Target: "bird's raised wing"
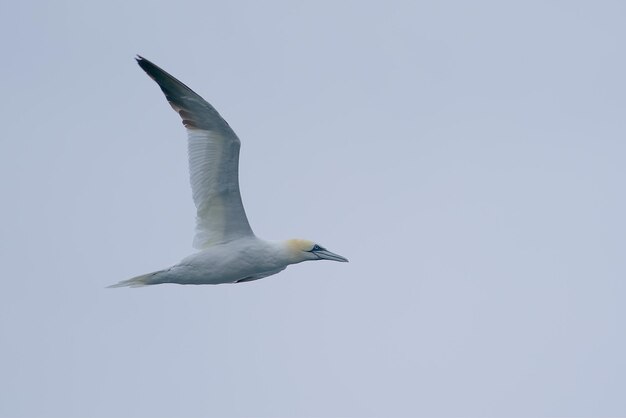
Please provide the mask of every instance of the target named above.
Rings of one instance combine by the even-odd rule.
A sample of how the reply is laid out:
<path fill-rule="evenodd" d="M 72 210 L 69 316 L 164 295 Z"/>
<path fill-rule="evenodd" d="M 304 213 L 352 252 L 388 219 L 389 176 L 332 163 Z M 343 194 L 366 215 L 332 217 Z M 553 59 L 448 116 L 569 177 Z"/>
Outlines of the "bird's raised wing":
<path fill-rule="evenodd" d="M 199 249 L 253 235 L 246 216 L 241 199 L 238 178 L 238 166 L 240 141 L 228 124 L 211 105 L 181 82 L 148 60 L 140 56 L 136 59 L 139 65 L 160 87 L 172 107 L 181 117 L 188 134 L 188 151 L 193 199 L 197 209 L 196 232 L 193 246 Z"/>

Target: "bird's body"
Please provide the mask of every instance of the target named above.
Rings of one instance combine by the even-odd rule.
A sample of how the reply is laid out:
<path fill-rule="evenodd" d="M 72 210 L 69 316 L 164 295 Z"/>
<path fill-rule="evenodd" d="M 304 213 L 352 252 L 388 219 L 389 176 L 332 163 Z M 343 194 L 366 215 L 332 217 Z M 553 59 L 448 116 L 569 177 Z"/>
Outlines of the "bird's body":
<path fill-rule="evenodd" d="M 197 210 L 194 247 L 200 250 L 170 268 L 139 276 L 121 282 L 110 287 L 130 286 L 134 287 L 166 283 L 189 284 L 212 284 L 248 282 L 275 274 L 285 269 L 288 265 L 310 260 L 322 260 L 347 261 L 347 259 L 329 251 L 311 241 L 295 239 L 276 242 L 263 240 L 256 237 L 250 228 L 240 196 L 238 178 L 238 164 L 240 141 L 234 132 L 213 107 L 181 82 L 146 59 L 138 57 L 138 64 L 161 88 L 173 109 L 179 113 L 188 132 L 188 147 L 192 193 Z"/>
<path fill-rule="evenodd" d="M 253 237 L 246 237 L 226 243 L 213 246 L 205 250 L 190 255 L 171 268 L 130 279 L 132 284 L 141 285 L 167 283 L 190 284 L 211 284 L 232 283 L 255 280 L 277 273 L 285 269 L 290 263 L 289 251 L 279 242 L 269 242 Z"/>

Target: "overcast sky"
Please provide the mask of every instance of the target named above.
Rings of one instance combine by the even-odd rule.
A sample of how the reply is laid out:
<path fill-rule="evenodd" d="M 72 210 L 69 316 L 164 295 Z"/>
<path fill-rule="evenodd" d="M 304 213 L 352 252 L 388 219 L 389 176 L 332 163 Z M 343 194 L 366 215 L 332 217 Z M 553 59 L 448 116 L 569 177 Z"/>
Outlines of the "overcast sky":
<path fill-rule="evenodd" d="M 626 416 L 626 233 L 624 183 L 626 176 L 626 3 L 619 1 L 260 2 L 252 1 L 8 2 L 0 2 L 0 193 L 0 417 L 469 417 Z M 157 87 L 133 61 L 139 53 L 172 73 L 214 105 L 242 140 L 240 178 L 244 203 L 255 234 L 266 239 L 309 238 L 350 259 L 350 263 L 303 263 L 264 280 L 240 285 L 198 286 L 163 285 L 139 289 L 105 289 L 108 284 L 171 265 L 192 252 L 194 209 L 189 188 L 185 130 Z"/>

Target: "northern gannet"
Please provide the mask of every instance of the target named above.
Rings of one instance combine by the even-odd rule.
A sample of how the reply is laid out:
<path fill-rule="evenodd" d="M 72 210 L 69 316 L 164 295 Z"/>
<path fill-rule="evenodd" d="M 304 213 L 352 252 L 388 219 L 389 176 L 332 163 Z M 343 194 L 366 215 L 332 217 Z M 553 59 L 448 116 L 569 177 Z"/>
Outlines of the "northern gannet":
<path fill-rule="evenodd" d="M 160 87 L 172 107 L 181 117 L 188 134 L 188 152 L 193 200 L 197 209 L 196 230 L 193 247 L 200 251 L 185 258 L 177 264 L 169 268 L 135 277 L 115 284 L 109 287 L 135 287 L 167 283 L 186 284 L 207 284 L 238 283 L 256 280 L 278 273 L 289 265 L 311 260 L 329 260 L 347 262 L 346 258 L 331 252 L 311 241 L 301 239 L 273 242 L 257 238 L 249 225 L 241 199 L 238 181 L 238 167 L 240 140 L 228 124 L 210 104 L 184 84 L 145 58 L 137 56 L 137 63 Z"/>

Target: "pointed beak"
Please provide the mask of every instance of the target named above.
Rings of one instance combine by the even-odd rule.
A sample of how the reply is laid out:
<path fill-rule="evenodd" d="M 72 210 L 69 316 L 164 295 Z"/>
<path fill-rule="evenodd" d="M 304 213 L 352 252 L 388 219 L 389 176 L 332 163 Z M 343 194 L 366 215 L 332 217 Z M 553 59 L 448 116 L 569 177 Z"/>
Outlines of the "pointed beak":
<path fill-rule="evenodd" d="M 326 250 L 320 250 L 314 252 L 319 258 L 320 259 L 336 261 L 341 262 L 348 262 L 348 259 L 339 255 Z"/>

